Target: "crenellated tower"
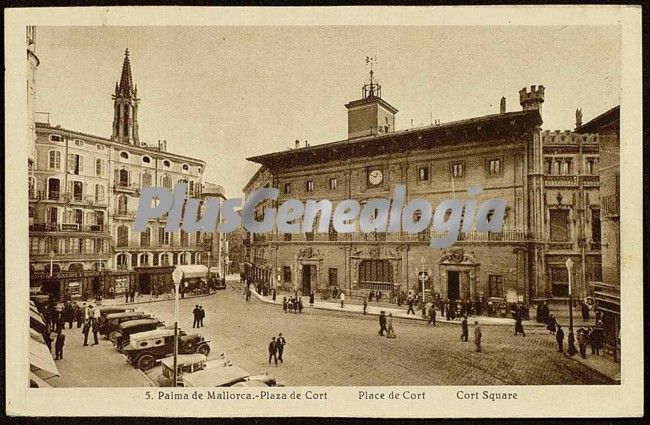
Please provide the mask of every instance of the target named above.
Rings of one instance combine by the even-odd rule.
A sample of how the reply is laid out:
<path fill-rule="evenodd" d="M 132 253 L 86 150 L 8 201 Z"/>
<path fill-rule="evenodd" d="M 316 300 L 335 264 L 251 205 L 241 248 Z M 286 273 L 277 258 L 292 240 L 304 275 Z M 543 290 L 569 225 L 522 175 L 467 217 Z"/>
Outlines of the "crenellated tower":
<path fill-rule="evenodd" d="M 115 90 L 112 98 L 114 101 L 114 117 L 112 133 L 112 139 L 119 142 L 134 145 L 139 145 L 138 126 L 137 116 L 138 106 L 140 100 L 137 96 L 137 85 L 133 84 L 128 47 L 125 53 L 120 81 L 115 83 Z"/>

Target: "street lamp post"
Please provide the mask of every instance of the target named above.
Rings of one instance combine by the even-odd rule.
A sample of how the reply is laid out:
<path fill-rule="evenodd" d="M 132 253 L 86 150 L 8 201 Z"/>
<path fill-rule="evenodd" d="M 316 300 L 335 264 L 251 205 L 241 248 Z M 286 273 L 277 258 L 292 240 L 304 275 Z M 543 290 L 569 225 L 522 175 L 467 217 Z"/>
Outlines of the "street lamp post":
<path fill-rule="evenodd" d="M 176 387 L 177 385 L 177 375 L 178 369 L 177 365 L 178 355 L 178 326 L 179 304 L 179 288 L 181 281 L 183 277 L 183 272 L 179 268 L 175 268 L 175 269 L 172 273 L 172 277 L 175 288 L 175 312 L 174 335 L 174 361 L 173 386 Z"/>
<path fill-rule="evenodd" d="M 575 344 L 575 339 L 573 329 L 573 311 L 572 288 L 572 274 L 573 262 L 569 257 L 565 263 L 568 273 L 568 279 L 569 301 L 569 324 L 568 347 L 568 354 L 571 356 L 575 355 L 576 351 Z"/>
<path fill-rule="evenodd" d="M 421 261 L 422 269 L 421 275 L 422 295 L 422 317 L 426 316 L 425 305 L 425 284 L 427 277 L 428 277 L 426 272 L 425 271 L 426 260 L 424 256 L 421 256 L 420 263 Z"/>
<path fill-rule="evenodd" d="M 49 252 L 50 264 L 49 276 L 50 278 L 53 277 L 53 259 L 55 258 L 55 254 L 53 250 Z"/>

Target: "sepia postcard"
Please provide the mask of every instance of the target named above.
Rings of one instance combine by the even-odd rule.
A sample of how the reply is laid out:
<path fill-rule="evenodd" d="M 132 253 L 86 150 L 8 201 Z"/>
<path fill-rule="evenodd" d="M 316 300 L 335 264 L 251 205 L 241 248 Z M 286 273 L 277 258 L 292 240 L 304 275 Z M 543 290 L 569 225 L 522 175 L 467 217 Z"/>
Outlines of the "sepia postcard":
<path fill-rule="evenodd" d="M 198 8 L 179 7 L 5 9 L 6 359 L 7 414 L 18 416 L 125 416 L 446 418 L 465 417 L 637 417 L 643 415 L 642 127 L 641 8 L 623 6 Z"/>

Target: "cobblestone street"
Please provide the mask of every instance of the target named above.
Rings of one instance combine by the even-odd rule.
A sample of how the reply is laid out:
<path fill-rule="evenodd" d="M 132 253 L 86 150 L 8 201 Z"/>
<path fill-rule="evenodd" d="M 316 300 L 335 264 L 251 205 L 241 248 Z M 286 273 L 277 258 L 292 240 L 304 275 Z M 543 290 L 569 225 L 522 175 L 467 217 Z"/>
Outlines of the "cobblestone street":
<path fill-rule="evenodd" d="M 422 322 L 396 319 L 394 323 L 398 337 L 390 340 L 377 335 L 378 325 L 376 317 L 343 312 L 335 312 L 305 308 L 302 314 L 283 313 L 281 307 L 263 303 L 254 299 L 247 303 L 239 289 L 230 282 L 228 289 L 210 297 L 180 300 L 180 326 L 188 332 L 192 331 L 192 309 L 198 302 L 206 311 L 205 327 L 199 332 L 213 340 L 211 358 L 223 351 L 234 363 L 255 374 L 269 370 L 279 381 L 287 385 L 462 385 L 543 384 L 547 385 L 568 384 L 606 384 L 612 381 L 578 362 L 556 352 L 554 338 L 542 329 L 528 329 L 526 337 L 513 336 L 512 327 L 496 326 L 483 326 L 484 353 L 475 353 L 473 341 L 473 330 L 470 325 L 470 342 L 460 342 L 460 325 L 443 324 L 436 327 L 428 327 Z M 267 345 L 272 336 L 276 336 L 282 331 L 288 342 L 284 356 L 285 362 L 277 367 L 268 365 Z M 141 307 L 169 323 L 173 323 L 173 302 L 164 300 Z"/>

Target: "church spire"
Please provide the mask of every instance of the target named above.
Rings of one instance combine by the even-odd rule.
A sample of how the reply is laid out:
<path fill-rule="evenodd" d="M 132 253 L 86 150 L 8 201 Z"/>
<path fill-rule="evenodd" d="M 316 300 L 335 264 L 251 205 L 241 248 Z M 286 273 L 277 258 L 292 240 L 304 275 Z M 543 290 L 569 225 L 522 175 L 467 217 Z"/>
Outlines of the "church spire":
<path fill-rule="evenodd" d="M 139 145 L 137 114 L 138 106 L 140 100 L 137 96 L 137 89 L 133 82 L 128 47 L 125 51 L 120 80 L 115 84 L 115 92 L 112 98 L 114 101 L 114 119 L 113 124 L 112 139 L 123 143 Z"/>

